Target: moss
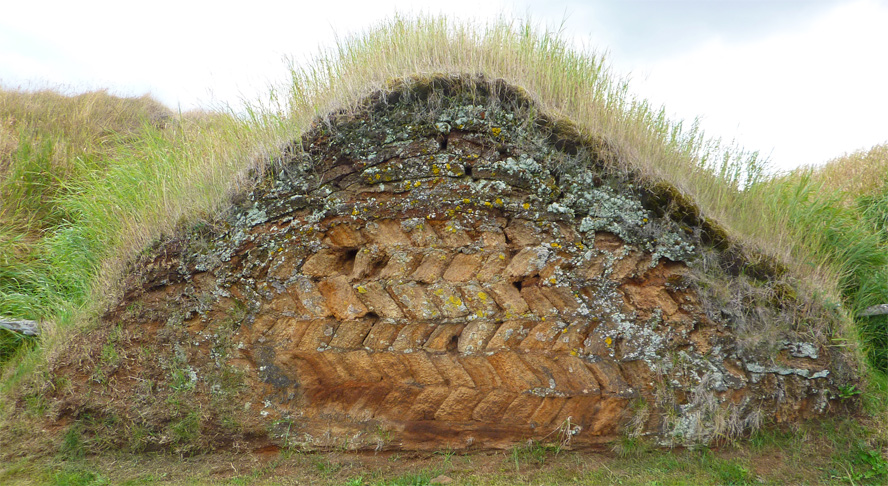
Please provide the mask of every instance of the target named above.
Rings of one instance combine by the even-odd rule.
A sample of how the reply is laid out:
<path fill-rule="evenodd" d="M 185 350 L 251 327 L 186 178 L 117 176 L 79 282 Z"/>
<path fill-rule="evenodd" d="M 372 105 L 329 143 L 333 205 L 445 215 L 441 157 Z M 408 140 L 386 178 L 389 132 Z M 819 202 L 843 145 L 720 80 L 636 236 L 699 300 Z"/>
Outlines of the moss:
<path fill-rule="evenodd" d="M 675 221 L 689 226 L 696 227 L 701 225 L 701 215 L 698 207 L 686 196 L 673 186 L 665 182 L 658 182 L 643 191 L 643 198 L 645 203 L 645 207 L 652 211 L 660 217 L 666 216 Z"/>

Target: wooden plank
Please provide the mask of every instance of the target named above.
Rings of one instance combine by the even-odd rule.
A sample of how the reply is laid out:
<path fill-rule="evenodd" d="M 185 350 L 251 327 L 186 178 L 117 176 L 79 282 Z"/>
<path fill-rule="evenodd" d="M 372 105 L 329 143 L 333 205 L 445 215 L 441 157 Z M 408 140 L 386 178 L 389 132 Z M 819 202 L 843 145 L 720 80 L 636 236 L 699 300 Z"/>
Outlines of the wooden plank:
<path fill-rule="evenodd" d="M 888 315 L 888 304 L 882 304 L 880 305 L 872 306 L 866 309 L 858 315 L 862 316 L 869 316 Z"/>
<path fill-rule="evenodd" d="M 37 321 L 13 319 L 4 317 L 0 317 L 0 328 L 6 329 L 18 333 L 29 336 L 37 336 L 40 332 Z"/>

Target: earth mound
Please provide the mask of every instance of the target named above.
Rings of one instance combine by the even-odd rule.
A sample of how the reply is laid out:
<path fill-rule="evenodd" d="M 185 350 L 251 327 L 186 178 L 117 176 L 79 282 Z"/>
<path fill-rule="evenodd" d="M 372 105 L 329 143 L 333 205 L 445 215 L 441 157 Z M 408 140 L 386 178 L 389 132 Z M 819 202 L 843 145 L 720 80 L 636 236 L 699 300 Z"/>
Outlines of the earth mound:
<path fill-rule="evenodd" d="M 227 213 L 157 244 L 133 265 L 123 299 L 103 316 L 99 329 L 81 337 L 52 362 L 54 375 L 67 377 L 67 385 L 53 392 L 55 421 L 75 420 L 134 449 L 282 445 L 310 448 L 382 449 L 503 448 L 532 439 L 592 447 L 622 436 L 649 436 L 663 443 L 703 442 L 739 435 L 765 421 L 793 421 L 840 410 L 840 390 L 854 381 L 852 365 L 826 337 L 809 331 L 806 321 L 834 317 L 798 290 L 779 265 L 752 261 L 672 186 L 644 181 L 623 165 L 605 141 L 580 137 L 570 124 L 546 118 L 523 92 L 500 81 L 461 77 L 411 80 L 368 98 L 361 109 L 321 120 L 261 175 L 255 189 L 236 198 Z"/>

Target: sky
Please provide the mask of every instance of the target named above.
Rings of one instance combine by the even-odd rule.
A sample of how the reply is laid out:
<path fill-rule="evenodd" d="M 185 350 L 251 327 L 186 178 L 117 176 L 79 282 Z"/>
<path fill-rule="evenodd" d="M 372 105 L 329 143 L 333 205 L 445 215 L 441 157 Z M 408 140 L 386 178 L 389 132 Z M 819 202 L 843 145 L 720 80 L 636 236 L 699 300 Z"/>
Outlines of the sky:
<path fill-rule="evenodd" d="M 502 16 L 524 19 L 558 30 L 578 48 L 606 53 L 614 72 L 630 78 L 630 91 L 664 108 L 674 119 L 699 120 L 705 133 L 767 156 L 777 171 L 805 165 L 817 165 L 844 154 L 888 141 L 888 10 L 888 0 L 555 0 L 341 1 L 224 1 L 154 0 L 150 2 L 28 0 L 5 5 L 0 20 L 0 87 L 25 89 L 58 88 L 71 92 L 101 89 L 123 96 L 150 94 L 172 108 L 184 110 L 258 99 L 273 85 L 286 80 L 286 57 L 302 62 L 340 38 L 360 32 L 394 15 L 422 12 L 487 22 Z"/>

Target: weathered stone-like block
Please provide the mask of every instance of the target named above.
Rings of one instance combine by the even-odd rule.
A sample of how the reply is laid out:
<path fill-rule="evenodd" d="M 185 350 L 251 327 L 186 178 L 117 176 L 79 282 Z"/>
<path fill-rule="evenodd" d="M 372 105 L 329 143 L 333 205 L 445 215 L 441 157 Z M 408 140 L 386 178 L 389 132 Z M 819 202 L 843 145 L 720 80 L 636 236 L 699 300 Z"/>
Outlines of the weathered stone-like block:
<path fill-rule="evenodd" d="M 328 308 L 324 298 L 318 290 L 316 285 L 309 279 L 305 277 L 297 277 L 294 283 L 287 289 L 291 295 L 296 297 L 293 299 L 302 305 L 308 315 L 319 317 L 324 317 L 331 316 L 332 312 Z"/>
<path fill-rule="evenodd" d="M 441 314 L 437 307 L 431 301 L 423 288 L 419 285 L 413 282 L 391 286 L 390 294 L 399 302 L 408 317 L 415 320 L 427 320 L 439 317 Z"/>
<path fill-rule="evenodd" d="M 533 247 L 539 245 L 542 241 L 540 229 L 533 222 L 521 219 L 513 219 L 504 230 L 507 237 L 517 246 L 521 248 L 528 247 Z"/>
<path fill-rule="evenodd" d="M 424 256 L 420 264 L 413 273 L 410 278 L 414 280 L 429 284 L 436 282 L 440 279 L 447 266 L 450 259 L 450 253 L 442 250 L 432 250 Z"/>
<path fill-rule="evenodd" d="M 319 291 L 324 295 L 327 305 L 329 309 L 337 319 L 346 320 L 356 319 L 367 314 L 368 310 L 358 298 L 354 291 L 347 277 L 343 276 L 339 276 L 323 280 L 318 286 Z"/>
<path fill-rule="evenodd" d="M 326 235 L 331 245 L 338 247 L 351 248 L 356 248 L 362 246 L 366 241 L 360 231 L 347 224 L 340 224 L 334 226 L 327 231 Z"/>
<path fill-rule="evenodd" d="M 394 319 L 399 319 L 403 318 L 403 314 L 398 305 L 391 297 L 383 284 L 378 281 L 372 281 L 353 285 L 355 293 L 364 305 L 372 312 L 383 318 Z"/>
<path fill-rule="evenodd" d="M 559 309 L 555 306 L 546 298 L 541 289 L 537 286 L 527 286 L 520 289 L 520 296 L 526 303 L 534 315 L 544 318 L 550 318 L 558 315 Z"/>
<path fill-rule="evenodd" d="M 362 319 L 342 322 L 337 329 L 335 334 L 329 343 L 331 347 L 347 349 L 355 349 L 363 346 L 364 341 L 374 324 L 374 320 L 370 319 Z"/>
<path fill-rule="evenodd" d="M 504 321 L 495 334 L 488 343 L 487 350 L 492 351 L 518 348 L 520 344 L 527 336 L 530 330 L 538 324 L 538 321 L 534 321 L 526 319 Z"/>
<path fill-rule="evenodd" d="M 370 349 L 382 351 L 388 349 L 394 342 L 401 330 L 406 325 L 402 324 L 397 324 L 387 320 L 381 320 L 376 322 L 368 334 L 364 342 L 364 346 Z"/>
<path fill-rule="evenodd" d="M 529 310 L 527 303 L 522 299 L 519 291 L 515 286 L 508 282 L 499 282 L 488 287 L 495 299 L 498 305 L 505 310 L 507 318 L 519 316 L 526 314 Z"/>
<path fill-rule="evenodd" d="M 381 246 L 411 246 L 411 240 L 402 229 L 399 221 L 387 220 L 370 221 L 364 227 L 363 232 L 369 240 Z"/>
<path fill-rule="evenodd" d="M 513 257 L 504 271 L 506 278 L 511 281 L 536 274 L 544 267 L 549 256 L 550 252 L 543 247 L 531 247 L 529 248 L 524 248 Z"/>
<path fill-rule="evenodd" d="M 481 255 L 477 253 L 469 254 L 457 253 L 454 257 L 449 266 L 443 275 L 444 280 L 451 282 L 466 282 L 475 276 L 482 263 Z"/>
<path fill-rule="evenodd" d="M 458 347 L 460 353 L 468 354 L 477 353 L 485 349 L 488 342 L 498 329 L 494 322 L 482 319 L 478 319 L 468 323 L 460 336 Z"/>
<path fill-rule="evenodd" d="M 339 273 L 342 260 L 342 253 L 332 250 L 323 250 L 308 258 L 303 265 L 301 270 L 303 274 L 313 277 L 325 277 Z"/>
<path fill-rule="evenodd" d="M 493 282 L 502 280 L 504 277 L 504 273 L 508 260 L 508 254 L 504 251 L 495 251 L 488 254 L 483 264 L 475 277 L 479 282 Z"/>
<path fill-rule="evenodd" d="M 499 310 L 492 295 L 487 291 L 478 285 L 474 284 L 468 284 L 460 287 L 460 291 L 463 297 L 463 302 L 467 307 L 474 318 L 481 318 L 495 315 Z"/>
<path fill-rule="evenodd" d="M 410 352 L 423 348 L 427 340 L 435 329 L 435 325 L 427 322 L 423 323 L 414 323 L 408 324 L 402 328 L 392 345 L 392 349 L 397 352 Z"/>
<path fill-rule="evenodd" d="M 470 312 L 468 308 L 462 300 L 462 294 L 455 288 L 445 282 L 439 282 L 426 288 L 428 294 L 444 315 L 449 318 L 459 318 L 467 316 Z"/>
<path fill-rule="evenodd" d="M 430 352 L 444 352 L 458 350 L 458 340 L 461 333 L 466 325 L 461 323 L 459 324 L 442 324 L 437 326 L 431 334 L 425 344 L 424 349 Z"/>
<path fill-rule="evenodd" d="M 381 271 L 379 277 L 382 279 L 400 279 L 405 277 L 412 273 L 422 260 L 423 254 L 417 251 L 394 250 L 390 254 L 389 259 L 386 265 Z"/>

